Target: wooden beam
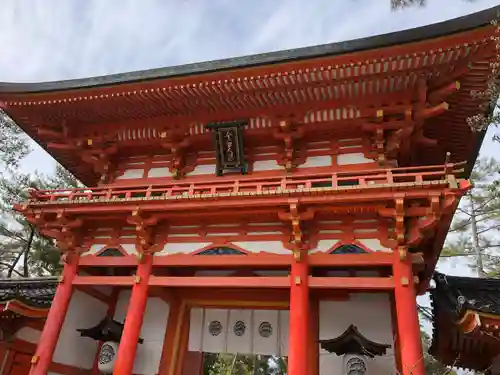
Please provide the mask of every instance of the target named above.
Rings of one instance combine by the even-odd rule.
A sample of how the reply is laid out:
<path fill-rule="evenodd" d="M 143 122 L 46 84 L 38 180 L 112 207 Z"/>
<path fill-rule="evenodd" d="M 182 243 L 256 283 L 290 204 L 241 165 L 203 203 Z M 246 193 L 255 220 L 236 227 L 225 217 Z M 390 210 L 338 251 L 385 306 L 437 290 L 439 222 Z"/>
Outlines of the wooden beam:
<path fill-rule="evenodd" d="M 78 266 L 106 267 L 127 267 L 125 266 L 133 267 L 137 266 L 138 262 L 136 255 L 122 256 L 111 257 L 103 256 L 94 256 L 90 255 L 88 256 L 83 256 L 79 258 Z"/>
<path fill-rule="evenodd" d="M 171 277 L 151 276 L 149 282 L 149 286 L 179 287 L 218 288 L 290 288 L 290 279 L 288 276 L 280 277 Z M 390 290 L 394 288 L 394 281 L 388 277 L 317 277 L 309 276 L 309 286 L 313 289 L 341 289 L 364 290 Z"/>
<path fill-rule="evenodd" d="M 390 290 L 394 289 L 395 284 L 393 279 L 388 277 L 315 277 L 309 276 L 309 287 L 312 289 L 339 289 L 362 290 Z"/>
<path fill-rule="evenodd" d="M 149 282 L 149 286 L 180 287 L 218 288 L 290 288 L 290 280 L 288 276 L 276 277 L 207 277 L 177 277 L 169 276 L 165 277 L 159 276 L 151 276 Z"/>
<path fill-rule="evenodd" d="M 115 286 L 133 286 L 135 283 L 135 276 L 75 276 L 73 281 L 73 285 L 88 285 L 86 286 L 93 285 L 104 286 L 108 285 Z"/>
<path fill-rule="evenodd" d="M 432 107 L 430 107 L 423 109 L 417 113 L 417 118 L 422 119 L 426 119 L 428 118 L 437 116 L 445 112 L 449 109 L 449 105 L 447 102 L 443 102 L 439 104 Z"/>
<path fill-rule="evenodd" d="M 353 267 L 371 267 L 392 266 L 394 258 L 393 253 L 373 252 L 374 253 L 356 254 L 339 254 L 317 253 L 309 255 L 308 261 L 311 267 L 320 267 L 324 266 L 333 267 L 342 267 L 346 266 Z M 419 254 L 412 254 L 413 262 L 415 265 L 419 264 L 423 264 L 423 257 Z"/>
<path fill-rule="evenodd" d="M 460 83 L 459 81 L 455 81 L 453 82 L 433 91 L 428 95 L 428 99 L 429 103 L 433 104 L 437 104 L 443 100 L 445 98 L 460 89 Z"/>
<path fill-rule="evenodd" d="M 160 256 L 154 256 L 153 266 L 169 267 L 218 267 L 222 268 L 231 267 L 251 266 L 260 267 L 289 267 L 292 261 L 292 255 L 290 251 L 290 255 L 267 254 L 257 253 L 259 254 L 237 255 L 223 255 L 209 256 L 186 254 L 180 254 Z"/>

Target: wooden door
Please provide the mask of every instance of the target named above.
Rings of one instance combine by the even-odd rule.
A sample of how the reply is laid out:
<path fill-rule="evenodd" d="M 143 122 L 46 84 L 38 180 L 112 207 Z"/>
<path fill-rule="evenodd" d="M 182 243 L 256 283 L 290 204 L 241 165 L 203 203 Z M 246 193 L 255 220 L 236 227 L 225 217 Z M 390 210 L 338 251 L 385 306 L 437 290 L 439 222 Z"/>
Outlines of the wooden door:
<path fill-rule="evenodd" d="M 12 361 L 9 370 L 5 374 L 12 375 L 28 375 L 30 370 L 31 365 L 31 361 L 32 355 L 24 353 L 18 352 L 12 352 Z"/>

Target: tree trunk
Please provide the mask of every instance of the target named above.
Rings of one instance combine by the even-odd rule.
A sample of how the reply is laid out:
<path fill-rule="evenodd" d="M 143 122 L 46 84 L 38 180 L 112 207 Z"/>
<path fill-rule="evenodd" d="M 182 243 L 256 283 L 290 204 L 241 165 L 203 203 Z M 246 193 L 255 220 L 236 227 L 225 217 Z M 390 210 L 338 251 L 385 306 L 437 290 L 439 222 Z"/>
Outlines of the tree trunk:
<path fill-rule="evenodd" d="M 476 264 L 478 277 L 485 277 L 486 275 L 483 262 L 481 249 L 480 247 L 478 231 L 477 225 L 475 208 L 474 199 L 472 195 L 470 195 L 471 219 L 472 244 L 472 249 L 476 257 Z"/>
<path fill-rule="evenodd" d="M 32 244 L 33 242 L 35 231 L 34 227 L 31 225 L 29 226 L 30 230 L 29 237 L 26 246 L 23 250 L 24 251 L 20 251 L 18 255 L 14 261 L 9 268 L 7 275 L 8 278 L 11 278 L 16 266 L 20 260 L 21 256 L 25 255 L 24 262 L 24 270 L 23 276 L 25 277 L 29 277 L 29 273 L 27 265 L 27 258 L 31 249 Z M 19 274 L 17 271 L 15 272 Z"/>

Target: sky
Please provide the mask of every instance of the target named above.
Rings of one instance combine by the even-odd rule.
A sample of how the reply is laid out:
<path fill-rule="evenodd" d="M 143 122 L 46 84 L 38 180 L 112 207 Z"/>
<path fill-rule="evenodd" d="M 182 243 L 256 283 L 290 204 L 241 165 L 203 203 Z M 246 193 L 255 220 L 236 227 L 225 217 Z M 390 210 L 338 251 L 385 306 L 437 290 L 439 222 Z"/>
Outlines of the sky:
<path fill-rule="evenodd" d="M 34 82 L 80 78 L 176 65 L 348 40 L 407 29 L 458 17 L 500 4 L 500 0 L 429 0 L 426 7 L 391 12 L 390 0 L 106 0 L 3 0 L 0 15 L 0 82 Z M 54 160 L 34 144 L 34 152 L 23 162 L 23 170 L 50 173 L 54 167 Z M 440 270 L 453 274 L 470 274 L 469 270 L 456 260 L 440 263 Z M 485 156 L 494 156 L 498 147 L 491 142 L 491 136 L 487 136 L 481 154 Z"/>

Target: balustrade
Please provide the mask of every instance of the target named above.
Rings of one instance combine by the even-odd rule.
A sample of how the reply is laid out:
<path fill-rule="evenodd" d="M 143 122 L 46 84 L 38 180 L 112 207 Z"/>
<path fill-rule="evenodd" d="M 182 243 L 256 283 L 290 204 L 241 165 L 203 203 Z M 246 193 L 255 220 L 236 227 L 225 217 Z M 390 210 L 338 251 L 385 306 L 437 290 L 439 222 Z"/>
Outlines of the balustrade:
<path fill-rule="evenodd" d="M 449 164 L 445 165 L 401 168 L 348 172 L 305 174 L 298 174 L 287 176 L 263 177 L 248 177 L 231 180 L 224 180 L 218 179 L 198 181 L 174 181 L 163 184 L 145 185 L 131 187 L 117 186 L 47 190 L 31 190 L 29 196 L 29 205 L 69 204 L 83 202 L 94 202 L 146 200 L 160 200 L 203 199 L 221 197 L 262 196 L 271 195 L 308 195 L 349 190 L 385 189 L 398 190 L 415 187 L 456 188 L 457 184 L 456 176 L 463 171 L 462 164 Z"/>

